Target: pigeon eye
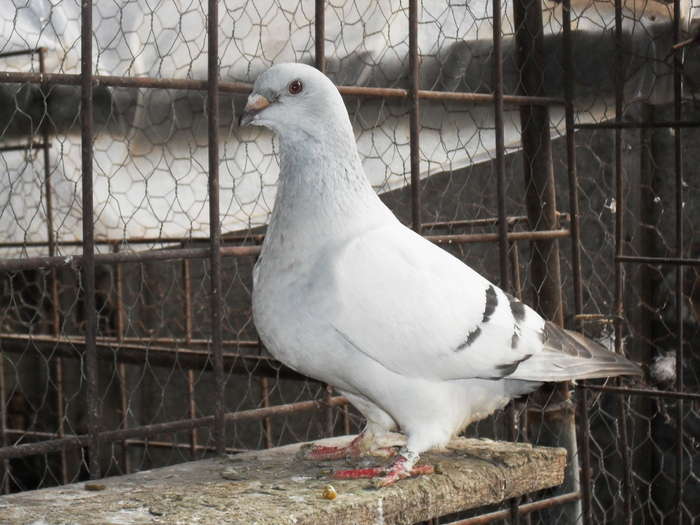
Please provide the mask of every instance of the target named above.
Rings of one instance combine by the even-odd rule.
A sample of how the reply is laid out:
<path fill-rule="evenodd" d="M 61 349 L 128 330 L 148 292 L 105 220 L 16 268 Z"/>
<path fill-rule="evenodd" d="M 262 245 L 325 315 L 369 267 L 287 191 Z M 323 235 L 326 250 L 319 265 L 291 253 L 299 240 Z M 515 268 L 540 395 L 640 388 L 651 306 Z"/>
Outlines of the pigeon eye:
<path fill-rule="evenodd" d="M 294 80 L 296 81 L 291 82 L 289 86 L 289 91 L 292 95 L 296 95 L 302 92 L 303 88 L 303 84 L 298 80 Z"/>

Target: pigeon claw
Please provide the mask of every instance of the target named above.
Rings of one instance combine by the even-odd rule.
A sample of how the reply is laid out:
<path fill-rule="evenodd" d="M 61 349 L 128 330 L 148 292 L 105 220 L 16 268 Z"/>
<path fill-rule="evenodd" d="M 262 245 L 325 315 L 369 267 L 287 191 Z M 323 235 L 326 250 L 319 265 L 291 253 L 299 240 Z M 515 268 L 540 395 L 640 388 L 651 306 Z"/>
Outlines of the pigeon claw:
<path fill-rule="evenodd" d="M 329 461 L 353 458 L 358 458 L 367 455 L 383 457 L 392 457 L 397 455 L 398 451 L 396 447 L 380 447 L 372 445 L 368 447 L 362 443 L 366 434 L 364 430 L 349 443 L 343 446 L 330 446 L 318 445 L 311 443 L 303 445 L 300 450 L 299 455 L 302 459 L 317 461 Z"/>
<path fill-rule="evenodd" d="M 302 446 L 300 452 L 303 459 L 315 461 L 329 461 L 355 457 L 359 457 L 363 454 L 359 445 L 365 433 L 361 433 L 348 444 L 343 446 L 330 446 L 318 445 L 311 443 Z"/>
<path fill-rule="evenodd" d="M 336 470 L 330 475 L 334 479 L 342 480 L 351 479 L 372 479 L 371 484 L 376 488 L 384 487 L 392 484 L 399 480 L 424 474 L 426 475 L 435 473 L 435 467 L 432 465 L 418 465 L 408 466 L 409 461 L 403 456 L 400 456 L 387 467 L 378 467 L 362 468 L 346 470 Z"/>

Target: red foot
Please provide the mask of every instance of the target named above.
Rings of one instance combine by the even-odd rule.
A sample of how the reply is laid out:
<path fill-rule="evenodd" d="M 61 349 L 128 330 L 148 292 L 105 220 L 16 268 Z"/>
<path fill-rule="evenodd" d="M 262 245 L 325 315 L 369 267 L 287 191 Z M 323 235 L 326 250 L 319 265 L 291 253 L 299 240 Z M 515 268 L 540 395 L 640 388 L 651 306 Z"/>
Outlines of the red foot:
<path fill-rule="evenodd" d="M 362 432 L 347 445 L 337 447 L 312 444 L 302 446 L 303 458 L 308 460 L 327 461 L 342 459 L 353 457 L 358 457 L 362 454 L 359 445 L 364 436 L 364 432 Z"/>
<path fill-rule="evenodd" d="M 372 484 L 378 488 L 390 485 L 399 480 L 423 474 L 431 474 L 435 472 L 435 467 L 431 465 L 422 465 L 407 467 L 408 458 L 400 456 L 387 467 L 377 467 L 343 470 L 336 470 L 330 475 L 334 479 L 362 479 L 373 478 Z"/>
<path fill-rule="evenodd" d="M 337 447 L 312 444 L 306 445 L 302 448 L 303 458 L 308 460 L 323 461 L 329 461 L 350 458 L 362 457 L 367 452 L 360 445 L 365 436 L 365 431 L 363 431 L 347 445 Z M 396 451 L 391 447 L 381 447 L 374 449 L 370 449 L 368 454 L 388 457 L 396 455 Z"/>

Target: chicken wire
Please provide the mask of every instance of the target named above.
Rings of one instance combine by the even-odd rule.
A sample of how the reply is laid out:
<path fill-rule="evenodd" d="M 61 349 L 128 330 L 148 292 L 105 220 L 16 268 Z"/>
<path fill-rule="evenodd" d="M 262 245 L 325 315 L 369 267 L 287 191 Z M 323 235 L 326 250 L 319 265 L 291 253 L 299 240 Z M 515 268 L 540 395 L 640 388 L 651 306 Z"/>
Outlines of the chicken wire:
<path fill-rule="evenodd" d="M 554 508 L 521 518 L 541 523 L 695 523 L 698 519 L 698 333 L 700 295 L 697 199 L 698 124 L 697 7 L 693 2 L 475 2 L 225 2 L 145 1 L 14 1 L 0 16 L 0 157 L 2 164 L 0 271 L 0 402 L 2 489 L 6 493 L 137 471 L 220 454 L 254 450 L 360 430 L 361 417 L 328 389 L 274 361 L 259 343 L 250 314 L 253 267 L 273 203 L 278 170 L 276 138 L 262 128 L 238 129 L 234 121 L 256 76 L 274 62 L 303 61 L 324 69 L 345 95 L 366 173 L 381 196 L 401 219 L 549 317 L 586 333 L 643 364 L 647 373 L 643 383 L 597 382 L 547 389 L 466 430 L 472 436 L 565 445 L 571 453 L 566 486 L 521 500 L 543 500 Z M 433 523 L 517 520 L 517 501 L 509 506 L 432 519 Z"/>

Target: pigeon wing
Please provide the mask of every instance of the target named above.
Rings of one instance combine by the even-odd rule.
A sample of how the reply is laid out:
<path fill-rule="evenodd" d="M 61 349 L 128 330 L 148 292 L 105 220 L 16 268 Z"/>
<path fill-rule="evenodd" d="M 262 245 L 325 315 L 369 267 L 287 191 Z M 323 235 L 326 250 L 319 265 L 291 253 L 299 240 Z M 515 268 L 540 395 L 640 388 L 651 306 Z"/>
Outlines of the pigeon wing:
<path fill-rule="evenodd" d="M 523 362 L 542 349 L 544 321 L 526 306 L 506 294 L 453 256 L 397 223 L 369 231 L 348 241 L 341 250 L 333 250 L 335 256 L 331 264 L 323 263 L 324 268 L 332 268 L 337 304 L 329 312 L 331 324 L 356 350 L 365 354 L 391 370 L 407 377 L 419 377 L 431 380 L 445 380 L 477 377 L 495 379 L 509 375 Z"/>

